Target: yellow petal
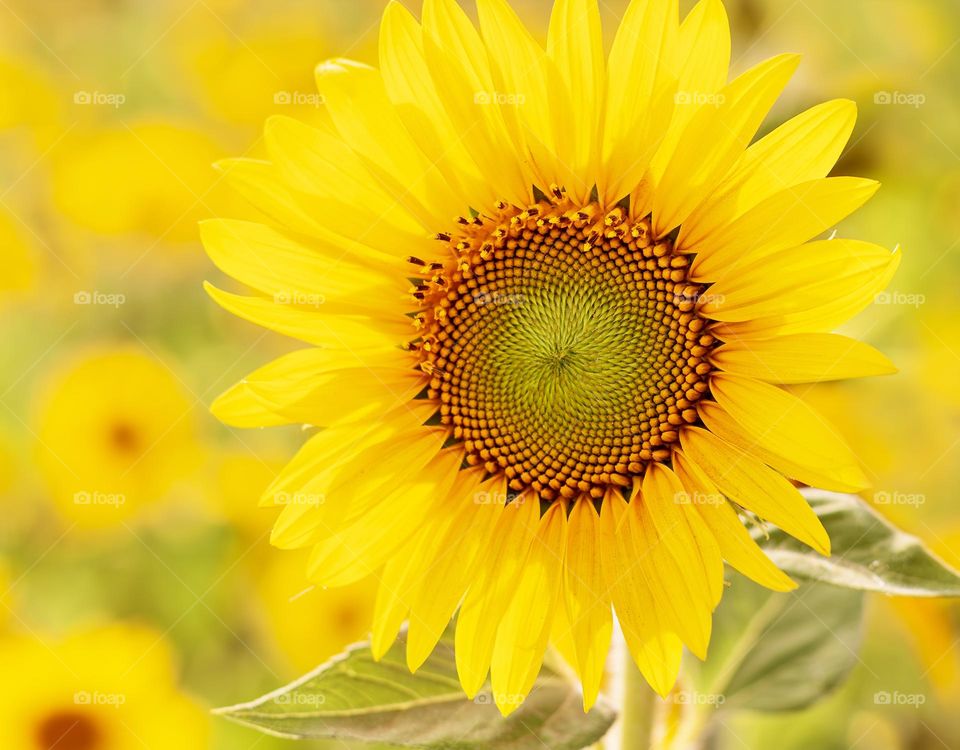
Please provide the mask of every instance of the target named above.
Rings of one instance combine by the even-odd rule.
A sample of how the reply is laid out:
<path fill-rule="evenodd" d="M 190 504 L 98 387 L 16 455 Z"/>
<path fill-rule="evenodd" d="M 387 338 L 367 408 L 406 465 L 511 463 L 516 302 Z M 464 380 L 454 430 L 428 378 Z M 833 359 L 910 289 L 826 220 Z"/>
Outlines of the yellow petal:
<path fill-rule="evenodd" d="M 725 9 L 721 0 L 699 0 L 680 26 L 677 48 L 677 74 L 678 82 L 673 115 L 667 132 L 651 164 L 651 172 L 655 183 L 660 180 L 674 153 L 677 143 L 693 116 L 703 107 L 715 107 L 717 103 L 715 95 L 727 82 L 731 41 L 729 24 Z"/>
<path fill-rule="evenodd" d="M 716 187 L 718 182 L 746 148 L 800 62 L 796 55 L 780 55 L 752 68 L 720 91 L 717 107 L 702 107 L 693 117 L 677 143 L 674 155 L 657 187 L 653 202 L 654 231 L 658 238 L 684 222 L 691 213 Z"/>
<path fill-rule="evenodd" d="M 856 120 L 856 104 L 849 100 L 834 100 L 814 107 L 788 121 L 749 147 L 715 191 L 683 224 L 676 246 L 682 250 L 695 248 L 705 239 L 774 193 L 801 183 L 826 177 L 836 162 L 849 138 Z"/>
<path fill-rule="evenodd" d="M 828 422 L 800 399 L 778 387 L 738 375 L 720 373 L 711 376 L 711 389 L 717 404 L 734 421 L 721 420 L 726 432 L 736 437 L 733 442 L 751 454 L 756 447 L 764 457 L 777 456 L 775 467 L 792 477 L 809 484 L 839 491 L 856 492 L 870 486 L 853 453 Z"/>
<path fill-rule="evenodd" d="M 675 151 L 654 196 L 653 211 L 655 233 L 659 238 L 684 222 L 692 212 L 716 187 L 718 182 L 745 150 L 771 107 L 796 69 L 799 59 L 796 55 L 781 55 L 765 62 L 746 72 L 723 89 L 717 107 L 705 107 L 698 110 L 678 141 Z"/>
<path fill-rule="evenodd" d="M 723 587 L 723 564 L 716 542 L 699 516 L 689 507 L 687 490 L 671 469 L 663 465 L 654 463 L 648 469 L 643 478 L 643 497 L 646 510 L 653 522 L 662 543 L 676 559 L 681 570 L 687 576 L 697 600 L 692 603 L 694 609 L 705 607 L 712 611 L 720 601 Z"/>
<path fill-rule="evenodd" d="M 533 173 L 527 169 L 515 126 L 509 127 L 496 97 L 498 93 L 491 69 L 486 48 L 469 19 L 455 0 L 424 0 L 422 17 L 424 54 L 439 97 L 456 131 L 463 138 L 484 176 L 500 199 L 523 206 L 532 200 Z"/>
<path fill-rule="evenodd" d="M 452 514 L 444 514 L 428 521 L 412 540 L 387 561 L 380 577 L 371 633 L 371 649 L 374 659 L 379 660 L 389 649 L 395 640 L 412 605 L 413 595 L 425 576 L 430 574 L 434 565 L 435 549 L 438 538 L 442 538 L 452 520 Z M 456 496 L 456 480 L 450 496 Z"/>
<path fill-rule="evenodd" d="M 547 188 L 550 184 L 567 185 L 577 179 L 563 162 L 557 159 L 558 129 L 568 129 L 572 112 L 564 92 L 559 85 L 559 74 L 549 65 L 544 51 L 524 26 L 506 0 L 477 0 L 477 9 L 484 41 L 499 84 L 497 91 L 508 96 L 523 96 L 522 102 L 516 106 L 502 106 L 506 118 L 515 118 L 517 135 L 533 158 L 531 165 L 537 174 L 536 184 Z M 578 191 L 583 192 L 582 180 L 575 187 Z"/>
<path fill-rule="evenodd" d="M 681 488 L 674 492 L 673 486 L 666 490 L 665 483 L 649 477 L 652 473 L 649 468 L 643 484 L 652 492 L 651 496 L 635 494 L 628 507 L 627 522 L 623 531 L 634 536 L 643 552 L 643 563 L 646 567 L 648 584 L 667 628 L 676 633 L 696 656 L 702 659 L 706 658 L 712 625 L 713 598 L 703 565 L 698 563 L 690 570 L 685 569 L 678 558 L 690 553 L 689 546 L 696 544 L 690 538 L 689 526 L 667 527 L 663 519 L 670 513 L 666 509 L 668 503 L 675 503 Z M 713 549 L 719 567 L 719 556 L 715 545 Z M 660 519 L 660 525 L 654 519 L 654 512 Z"/>
<path fill-rule="evenodd" d="M 539 502 L 534 495 L 523 495 L 509 504 L 500 515 L 496 528 L 479 570 L 475 572 L 458 617 L 455 638 L 455 653 L 458 672 L 462 685 L 469 698 L 474 697 L 483 684 L 490 666 L 499 623 L 510 605 L 525 564 L 531 544 L 538 528 L 540 515 Z"/>
<path fill-rule="evenodd" d="M 396 302 L 398 314 L 402 314 L 405 294 L 410 284 L 401 276 L 374 272 L 375 268 L 353 264 L 332 254 L 329 258 L 312 251 L 291 235 L 261 224 L 237 220 L 211 219 L 200 223 L 200 235 L 209 257 L 223 272 L 244 284 L 284 302 L 304 300 L 309 304 L 322 305 L 332 301 L 377 294 L 386 295 L 384 302 Z"/>
<path fill-rule="evenodd" d="M 896 373 L 896 368 L 885 355 L 865 343 L 838 334 L 824 333 L 802 333 L 755 341 L 731 341 L 713 351 L 710 358 L 713 364 L 724 371 L 748 376 L 771 383 L 790 384 L 828 381 Z"/>
<path fill-rule="evenodd" d="M 753 539 L 740 520 L 736 512 L 712 482 L 678 449 L 673 454 L 673 466 L 684 487 L 691 495 L 691 505 L 702 518 L 716 539 L 721 555 L 733 568 L 760 584 L 774 591 L 790 591 L 798 586 L 771 561 Z"/>
<path fill-rule="evenodd" d="M 323 314 L 321 304 L 314 306 L 278 303 L 268 298 L 241 296 L 223 291 L 205 282 L 204 288 L 214 301 L 226 310 L 241 318 L 276 332 L 316 345 L 336 348 L 377 349 L 385 352 L 390 349 L 400 351 L 398 344 L 411 338 L 412 329 L 408 321 L 383 317 L 376 319 L 355 315 Z"/>
<path fill-rule="evenodd" d="M 833 309 L 842 303 L 864 305 L 872 301 L 877 281 L 889 278 L 891 262 L 898 261 L 899 253 L 866 242 L 836 239 L 814 242 L 781 252 L 755 263 L 745 264 L 710 287 L 708 301 L 700 308 L 703 314 L 716 320 L 738 322 L 762 318 L 782 318 L 823 308 Z"/>
<path fill-rule="evenodd" d="M 728 498 L 825 555 L 830 555 L 830 540 L 819 519 L 796 488 L 780 475 L 756 459 L 711 433 L 700 428 L 687 427 L 681 430 L 681 443 L 685 454 Z"/>
<path fill-rule="evenodd" d="M 575 503 L 569 519 L 565 589 L 566 620 L 573 646 L 576 667 L 583 685 L 584 710 L 588 711 L 595 703 L 603 677 L 612 631 L 611 600 L 603 575 L 599 516 L 590 498 L 582 498 Z"/>
<path fill-rule="evenodd" d="M 432 78 L 424 53 L 422 29 L 415 19 L 397 0 L 391 0 L 385 9 L 380 29 L 380 68 L 389 97 L 396 107 L 411 136 L 429 160 L 435 163 L 452 186 L 458 186 L 461 199 L 471 205 L 492 205 L 499 196 L 494 195 L 490 187 L 483 178 L 467 147 L 468 143 L 455 129 L 444 107 Z"/>
<path fill-rule="evenodd" d="M 442 226 L 453 217 L 465 213 L 469 207 L 462 204 L 434 164 L 429 161 L 410 136 L 388 97 L 379 70 L 349 60 L 337 59 L 322 63 L 316 70 L 318 88 L 340 136 L 355 152 L 364 158 L 369 170 L 376 175 L 382 187 L 401 205 L 425 226 Z"/>
<path fill-rule="evenodd" d="M 337 135 L 284 116 L 274 116 L 267 120 L 264 137 L 269 154 L 277 169 L 291 189 L 293 198 L 310 216 L 329 230 L 380 249 L 378 260 L 387 261 L 392 258 L 395 267 L 400 268 L 405 254 L 417 254 L 413 250 L 426 234 L 436 231 L 434 226 L 424 226 L 396 201 L 360 157 Z"/>
<path fill-rule="evenodd" d="M 605 494 L 601 508 L 601 531 L 604 577 L 612 594 L 614 606 L 628 648 L 637 666 L 653 689 L 662 696 L 666 696 L 675 684 L 679 671 L 683 644 L 677 635 L 665 628 L 662 610 L 654 599 L 649 581 L 651 564 L 641 536 L 631 533 L 635 523 L 628 522 L 629 508 L 617 490 Z"/>
<path fill-rule="evenodd" d="M 349 585 L 375 572 L 388 560 L 437 512 L 438 506 L 445 497 L 456 477 L 463 456 L 458 450 L 447 450 L 436 457 L 429 467 L 414 482 L 405 484 L 378 504 L 373 505 L 357 522 L 327 538 L 312 548 L 308 563 L 308 576 L 319 585 L 328 587 Z"/>
<path fill-rule="evenodd" d="M 780 250 L 798 246 L 834 226 L 867 202 L 880 186 L 873 180 L 850 177 L 834 177 L 806 182 L 775 193 L 735 220 L 706 238 L 693 249 L 697 254 L 691 266 L 690 278 L 697 281 L 721 281 L 756 263 L 763 263 L 766 257 Z"/>
<path fill-rule="evenodd" d="M 547 55 L 556 66 L 566 86 L 570 101 L 574 102 L 571 121 L 566 125 L 573 133 L 566 150 L 559 153 L 560 160 L 568 164 L 572 175 L 596 175 L 599 162 L 600 137 L 606 81 L 605 59 L 599 8 L 596 0 L 556 0 L 552 11 L 547 41 Z M 579 185 L 567 185 L 568 192 L 574 200 L 584 201 L 588 198 L 594 179 L 581 180 Z"/>
<path fill-rule="evenodd" d="M 442 430 L 421 428 L 415 431 L 400 432 L 388 439 L 378 439 L 384 431 L 378 430 L 360 437 L 351 449 L 341 453 L 303 486 L 285 494 L 287 501 L 272 530 L 271 543 L 280 548 L 293 549 L 324 541 L 349 526 L 369 520 L 370 514 L 390 505 L 391 499 L 402 494 L 406 486 L 418 482 L 421 473 L 432 472 L 445 437 Z M 372 472 L 367 469 L 376 460 L 378 471 Z"/>
<path fill-rule="evenodd" d="M 663 135 L 673 109 L 676 80 L 672 63 L 678 28 L 678 0 L 631 0 L 616 34 L 608 59 L 606 111 L 604 122 L 602 159 L 603 167 L 599 181 L 600 197 L 610 205 L 628 194 L 640 181 Z"/>
<path fill-rule="evenodd" d="M 554 503 L 541 518 L 525 562 L 513 584 L 515 591 L 498 627 L 490 670 L 494 700 L 504 717 L 513 712 L 528 695 L 541 667 L 553 620 L 553 614 L 559 600 L 565 562 L 565 549 L 567 533 L 566 509 L 562 503 Z"/>
<path fill-rule="evenodd" d="M 250 400 L 267 412 L 286 418 L 287 423 L 326 426 L 384 411 L 409 401 L 423 388 L 425 376 L 416 370 L 390 365 L 390 360 L 380 360 L 376 352 L 366 353 L 359 350 L 337 352 L 333 350 L 312 348 L 289 353 L 260 368 L 215 401 L 211 408 L 216 416 L 229 424 L 233 424 L 231 412 L 237 408 L 244 409 L 244 399 Z M 344 362 L 344 357 L 351 358 L 352 362 Z"/>
<path fill-rule="evenodd" d="M 492 537 L 506 502 L 506 481 L 502 474 L 483 482 L 484 471 L 478 468 L 462 471 L 451 494 L 452 510 L 456 515 L 446 533 L 438 538 L 437 552 L 428 577 L 413 593 L 407 643 L 407 663 L 412 672 L 419 669 L 437 644 L 492 543 Z"/>

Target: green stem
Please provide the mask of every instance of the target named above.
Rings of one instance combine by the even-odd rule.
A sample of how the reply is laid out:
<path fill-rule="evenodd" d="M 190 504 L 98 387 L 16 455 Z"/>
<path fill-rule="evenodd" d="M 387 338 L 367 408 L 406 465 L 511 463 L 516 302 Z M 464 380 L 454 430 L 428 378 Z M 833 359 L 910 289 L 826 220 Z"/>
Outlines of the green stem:
<path fill-rule="evenodd" d="M 621 742 L 619 750 L 650 750 L 653 746 L 653 732 L 655 723 L 656 703 L 656 696 L 634 663 L 624 644 L 621 650 L 623 688 L 621 709 Z"/>

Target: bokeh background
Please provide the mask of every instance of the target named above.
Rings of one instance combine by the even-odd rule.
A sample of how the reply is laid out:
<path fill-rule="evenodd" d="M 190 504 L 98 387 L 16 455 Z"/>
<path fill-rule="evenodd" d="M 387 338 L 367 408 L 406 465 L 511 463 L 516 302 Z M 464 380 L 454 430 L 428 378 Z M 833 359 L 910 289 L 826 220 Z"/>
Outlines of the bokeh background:
<path fill-rule="evenodd" d="M 70 2 L 0 1 L 0 746 L 14 750 L 39 748 L 52 706 L 89 704 L 102 713 L 113 747 L 268 749 L 295 746 L 210 718 L 208 708 L 250 699 L 293 678 L 366 634 L 372 609 L 373 584 L 334 592 L 309 589 L 299 555 L 269 548 L 270 511 L 256 508 L 258 494 L 302 439 L 296 430 L 236 432 L 214 422 L 206 407 L 218 392 L 291 345 L 227 315 L 205 298 L 200 282 L 216 275 L 198 243 L 196 221 L 208 216 L 250 214 L 246 204 L 226 191 L 211 163 L 224 157 L 263 154 L 260 125 L 272 112 L 322 118 L 311 75 L 316 62 L 339 55 L 376 63 L 377 21 L 387 0 L 74 0 Z M 733 73 L 781 50 L 804 53 L 804 63 L 764 129 L 823 99 L 848 96 L 860 104 L 859 124 L 836 172 L 878 178 L 885 185 L 874 201 L 839 228 L 843 234 L 905 249 L 904 262 L 888 293 L 848 328 L 888 353 L 902 370 L 894 377 L 803 390 L 857 446 L 875 487 L 863 497 L 960 566 L 960 93 L 960 5 L 950 0 L 727 0 L 734 33 Z M 723 748 L 960 748 L 960 604 L 872 598 L 863 660 L 846 687 L 809 712 L 773 717 L 741 716 L 723 726 L 716 743 Z M 545 34 L 550 0 L 514 2 L 541 39 Z M 602 1 L 610 32 L 627 0 Z M 923 697 L 903 705 L 883 705 L 882 692 Z"/>

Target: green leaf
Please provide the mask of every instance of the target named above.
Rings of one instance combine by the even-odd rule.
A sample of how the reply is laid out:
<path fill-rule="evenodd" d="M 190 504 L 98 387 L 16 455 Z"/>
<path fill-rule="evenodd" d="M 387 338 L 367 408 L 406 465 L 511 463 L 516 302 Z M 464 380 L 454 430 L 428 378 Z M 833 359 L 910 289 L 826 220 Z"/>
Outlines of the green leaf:
<path fill-rule="evenodd" d="M 825 558 L 778 530 L 772 531 L 768 539 L 757 539 L 779 568 L 802 579 L 817 580 L 848 588 L 902 596 L 921 597 L 960 596 L 960 573 L 952 569 L 925 546 L 921 540 L 896 528 L 859 497 L 815 490 L 804 493 L 824 525 L 830 537 L 833 552 L 830 558 Z"/>
<path fill-rule="evenodd" d="M 595 742 L 606 733 L 616 717 L 612 709 L 601 700 L 589 714 L 584 714 L 579 686 L 559 670 L 545 665 L 526 701 L 506 719 L 501 716 L 489 691 L 483 691 L 472 701 L 466 698 L 457 678 L 451 638 L 444 638 L 418 673 L 410 674 L 404 660 L 405 646 L 403 636 L 379 663 L 373 660 L 368 644 L 357 644 L 299 680 L 250 703 L 219 709 L 215 713 L 271 734 L 295 739 L 318 738 L 381 743 L 432 750 L 479 750 L 489 748 L 516 750 L 541 750 L 546 747 L 562 750 L 578 750 Z"/>
<path fill-rule="evenodd" d="M 797 710 L 811 705 L 840 684 L 857 663 L 861 637 L 864 594 L 819 583 L 808 583 L 789 593 L 771 592 L 735 574 L 732 583 L 715 615 L 713 636 L 709 658 L 701 665 L 690 664 L 695 692 L 679 695 L 679 701 L 695 707 L 700 714 L 739 709 L 766 711 Z"/>

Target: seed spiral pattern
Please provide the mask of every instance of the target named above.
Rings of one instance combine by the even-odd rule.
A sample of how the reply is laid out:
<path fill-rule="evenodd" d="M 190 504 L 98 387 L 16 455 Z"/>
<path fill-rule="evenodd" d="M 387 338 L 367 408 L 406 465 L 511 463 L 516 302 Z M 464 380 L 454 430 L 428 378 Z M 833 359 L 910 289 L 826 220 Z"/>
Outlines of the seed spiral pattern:
<path fill-rule="evenodd" d="M 524 209 L 500 203 L 496 216 L 461 219 L 458 232 L 437 235 L 452 251 L 447 262 L 431 264 L 411 257 L 420 277 L 414 295 L 421 308 L 414 318 L 422 336 L 411 346 L 420 353 L 421 368 L 431 376 L 427 396 L 439 402 L 439 419 L 463 445 L 468 462 L 505 475 L 513 492 L 533 490 L 545 501 L 587 493 L 600 498 L 610 485 L 629 486 L 651 461 L 667 461 L 681 425 L 697 422 L 696 403 L 708 389 L 709 354 L 716 341 L 695 309 L 704 287 L 687 281 L 689 257 L 675 252 L 671 241 L 653 241 L 648 221 L 630 221 L 621 206 L 605 214 L 597 203 L 576 207 L 558 190 L 551 199 Z"/>

